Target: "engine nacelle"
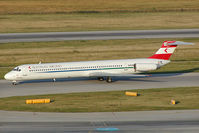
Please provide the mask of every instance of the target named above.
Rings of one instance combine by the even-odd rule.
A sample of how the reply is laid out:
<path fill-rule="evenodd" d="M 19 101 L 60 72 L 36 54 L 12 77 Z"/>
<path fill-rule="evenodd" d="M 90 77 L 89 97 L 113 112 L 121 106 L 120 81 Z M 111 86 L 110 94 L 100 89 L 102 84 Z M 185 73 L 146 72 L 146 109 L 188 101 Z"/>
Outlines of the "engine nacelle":
<path fill-rule="evenodd" d="M 158 69 L 160 67 L 156 64 L 150 63 L 137 63 L 139 64 L 134 64 L 134 68 L 136 72 L 137 71 L 144 72 Z"/>

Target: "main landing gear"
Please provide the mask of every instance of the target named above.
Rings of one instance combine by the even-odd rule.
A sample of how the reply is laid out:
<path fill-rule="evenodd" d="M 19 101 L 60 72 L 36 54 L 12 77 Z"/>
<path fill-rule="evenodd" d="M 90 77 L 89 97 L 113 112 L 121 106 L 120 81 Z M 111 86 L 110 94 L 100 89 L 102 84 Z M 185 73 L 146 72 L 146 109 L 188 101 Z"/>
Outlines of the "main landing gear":
<path fill-rule="evenodd" d="M 106 81 L 107 83 L 111 83 L 113 81 L 111 77 L 106 77 Z M 100 81 L 104 81 L 104 77 L 98 77 L 99 82 Z"/>
<path fill-rule="evenodd" d="M 112 78 L 111 77 L 107 77 L 106 81 L 108 82 L 106 83 L 111 83 L 112 82 Z"/>
<path fill-rule="evenodd" d="M 100 81 L 104 81 L 104 77 L 98 77 L 99 82 Z"/>

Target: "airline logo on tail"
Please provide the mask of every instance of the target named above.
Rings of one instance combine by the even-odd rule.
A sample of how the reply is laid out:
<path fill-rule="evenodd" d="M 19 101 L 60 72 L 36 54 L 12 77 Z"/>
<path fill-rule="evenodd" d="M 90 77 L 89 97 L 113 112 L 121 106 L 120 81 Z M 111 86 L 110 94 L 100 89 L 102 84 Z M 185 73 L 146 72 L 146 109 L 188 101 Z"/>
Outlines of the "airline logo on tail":
<path fill-rule="evenodd" d="M 189 43 L 178 41 L 164 41 L 161 48 L 152 56 L 147 58 L 158 59 L 170 60 L 169 59 L 170 57 L 174 52 L 178 44 L 179 45 L 189 45 L 193 43 Z"/>

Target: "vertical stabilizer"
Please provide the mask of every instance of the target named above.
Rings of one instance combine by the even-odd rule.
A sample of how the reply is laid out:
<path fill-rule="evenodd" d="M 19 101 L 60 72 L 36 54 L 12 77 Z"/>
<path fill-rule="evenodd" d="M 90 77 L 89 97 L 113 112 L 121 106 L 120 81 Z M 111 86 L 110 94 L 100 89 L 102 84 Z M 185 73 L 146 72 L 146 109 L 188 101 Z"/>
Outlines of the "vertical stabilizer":
<path fill-rule="evenodd" d="M 177 46 L 176 41 L 164 41 L 161 48 L 152 56 L 147 58 L 158 59 L 170 60 L 169 59 L 171 55 L 172 55 L 175 50 Z"/>

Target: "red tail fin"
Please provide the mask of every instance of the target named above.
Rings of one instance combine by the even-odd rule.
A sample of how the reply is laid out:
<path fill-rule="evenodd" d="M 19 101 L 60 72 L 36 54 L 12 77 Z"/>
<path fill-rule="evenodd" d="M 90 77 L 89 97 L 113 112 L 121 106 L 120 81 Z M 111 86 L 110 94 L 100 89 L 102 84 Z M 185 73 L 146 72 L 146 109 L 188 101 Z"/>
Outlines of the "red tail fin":
<path fill-rule="evenodd" d="M 174 43 L 177 41 L 164 41 L 161 48 L 152 56 L 147 58 L 158 59 L 170 60 L 169 59 L 170 57 L 175 50 L 175 49 L 177 46 L 178 45 Z"/>

